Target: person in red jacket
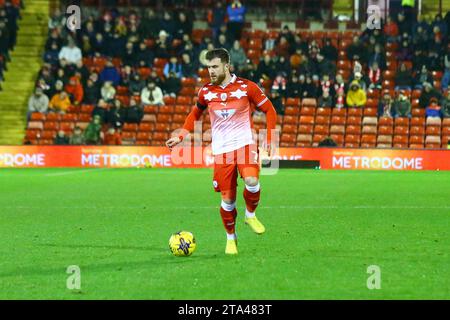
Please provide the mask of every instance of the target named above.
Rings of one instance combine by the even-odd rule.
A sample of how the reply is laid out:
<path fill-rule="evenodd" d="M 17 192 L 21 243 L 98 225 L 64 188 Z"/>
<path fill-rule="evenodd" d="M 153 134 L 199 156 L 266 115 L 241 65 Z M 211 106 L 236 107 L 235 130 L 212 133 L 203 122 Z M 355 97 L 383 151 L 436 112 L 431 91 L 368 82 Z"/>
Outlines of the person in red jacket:
<path fill-rule="evenodd" d="M 104 140 L 104 144 L 107 145 L 121 145 L 122 143 L 121 137 L 120 133 L 116 131 L 112 126 L 111 128 L 109 128 L 107 133 L 105 135 Z"/>
<path fill-rule="evenodd" d="M 75 105 L 79 105 L 82 101 L 84 96 L 84 90 L 80 82 L 78 77 L 74 76 L 70 78 L 69 82 L 65 87 L 65 91 L 72 97 L 72 101 Z"/>

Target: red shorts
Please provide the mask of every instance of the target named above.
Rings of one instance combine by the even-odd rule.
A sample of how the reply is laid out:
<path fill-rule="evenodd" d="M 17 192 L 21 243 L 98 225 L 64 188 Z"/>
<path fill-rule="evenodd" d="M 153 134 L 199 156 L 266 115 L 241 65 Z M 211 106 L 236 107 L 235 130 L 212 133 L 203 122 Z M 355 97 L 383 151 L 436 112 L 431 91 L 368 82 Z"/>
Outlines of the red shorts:
<path fill-rule="evenodd" d="M 213 183 L 214 188 L 216 192 L 226 191 L 235 189 L 237 186 L 237 172 L 239 171 L 240 176 L 245 179 L 247 177 L 254 177 L 259 178 L 259 173 L 260 169 L 259 162 L 259 152 L 256 144 L 247 145 L 231 152 L 220 154 L 215 156 Z"/>

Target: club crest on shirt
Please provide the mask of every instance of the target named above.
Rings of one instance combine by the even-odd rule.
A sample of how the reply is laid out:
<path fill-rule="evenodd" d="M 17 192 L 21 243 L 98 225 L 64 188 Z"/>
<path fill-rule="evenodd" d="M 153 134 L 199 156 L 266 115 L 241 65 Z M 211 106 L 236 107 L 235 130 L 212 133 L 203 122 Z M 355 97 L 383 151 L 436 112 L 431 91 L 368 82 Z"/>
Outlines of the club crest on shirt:
<path fill-rule="evenodd" d="M 222 101 L 226 101 L 227 97 L 227 94 L 225 93 L 221 93 L 220 97 Z"/>
<path fill-rule="evenodd" d="M 235 109 L 222 109 L 220 110 L 216 110 L 214 111 L 217 116 L 223 119 L 227 119 L 233 115 L 236 111 Z"/>

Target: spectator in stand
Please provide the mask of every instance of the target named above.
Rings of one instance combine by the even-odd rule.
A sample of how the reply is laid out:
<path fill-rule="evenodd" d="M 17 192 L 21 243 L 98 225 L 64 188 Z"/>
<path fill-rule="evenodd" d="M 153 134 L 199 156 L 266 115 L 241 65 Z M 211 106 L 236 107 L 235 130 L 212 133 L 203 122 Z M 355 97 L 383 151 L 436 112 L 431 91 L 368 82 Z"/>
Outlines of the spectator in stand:
<path fill-rule="evenodd" d="M 383 96 L 383 98 L 379 100 L 378 107 L 378 117 L 392 117 L 393 115 L 393 102 L 389 92 L 390 91 L 386 91 Z"/>
<path fill-rule="evenodd" d="M 169 11 L 165 11 L 163 14 L 163 18 L 160 23 L 159 30 L 163 30 L 167 32 L 170 36 L 171 38 L 175 35 L 176 29 L 176 23 L 172 16 L 172 15 Z"/>
<path fill-rule="evenodd" d="M 92 115 L 92 117 L 98 116 L 100 119 L 102 124 L 106 122 L 107 121 L 108 107 L 109 107 L 106 101 L 102 99 L 101 98 L 98 102 L 98 103 L 94 108 L 91 115 Z"/>
<path fill-rule="evenodd" d="M 100 91 L 101 97 L 104 100 L 108 103 L 112 102 L 115 97 L 116 94 L 116 90 L 113 86 L 111 81 L 106 81 L 103 85 Z"/>
<path fill-rule="evenodd" d="M 193 77 L 197 77 L 198 65 L 198 64 L 192 61 L 190 55 L 186 53 L 183 53 L 181 57 L 182 59 L 181 65 L 182 75 L 184 77 L 190 78 Z"/>
<path fill-rule="evenodd" d="M 443 63 L 442 59 L 443 55 L 438 54 L 434 49 L 430 48 L 428 54 L 428 61 L 427 66 L 430 71 L 439 71 L 443 70 Z"/>
<path fill-rule="evenodd" d="M 48 63 L 54 66 L 58 65 L 59 59 L 59 50 L 57 45 L 56 42 L 53 42 L 50 47 L 50 49 L 45 52 L 43 58 L 44 62 Z M 0 39 L 1 37 L 1 29 L 0 31 Z M 0 46 L 1 48 L 1 43 Z M 0 53 L 1 55 L 1 51 Z"/>
<path fill-rule="evenodd" d="M 141 38 L 155 38 L 160 27 L 160 22 L 152 8 L 147 8 L 146 11 L 145 17 L 141 22 L 139 25 L 138 30 L 139 34 Z"/>
<path fill-rule="evenodd" d="M 92 105 L 97 103 L 100 97 L 100 90 L 98 86 L 92 79 L 93 78 L 88 78 L 87 83 L 84 89 L 83 103 L 86 104 Z"/>
<path fill-rule="evenodd" d="M 285 36 L 281 36 L 275 43 L 275 54 L 278 56 L 282 56 L 286 58 L 290 57 L 289 56 L 290 50 L 290 44 Z"/>
<path fill-rule="evenodd" d="M 40 88 L 36 88 L 35 91 L 30 97 L 28 101 L 28 115 L 27 117 L 29 121 L 31 114 L 31 113 L 35 112 L 46 113 L 48 109 L 49 105 L 49 98 L 44 94 L 42 89 Z"/>
<path fill-rule="evenodd" d="M 144 115 L 144 113 L 143 108 L 139 105 L 137 104 L 136 100 L 132 98 L 131 100 L 130 98 L 130 104 L 128 108 L 127 109 L 126 119 L 125 119 L 127 123 L 140 123 Z"/>
<path fill-rule="evenodd" d="M 358 36 L 354 36 L 352 44 L 347 48 L 347 55 L 348 59 L 352 61 L 356 61 L 365 62 L 366 60 L 366 49 L 363 44 L 360 40 Z"/>
<path fill-rule="evenodd" d="M 214 9 L 208 11 L 208 23 L 211 29 L 213 34 L 212 35 L 215 40 L 221 26 L 225 24 L 226 16 L 227 14 L 222 2 L 223 1 L 216 1 Z"/>
<path fill-rule="evenodd" d="M 291 73 L 291 69 L 289 61 L 283 56 L 278 56 L 280 57 L 275 58 L 274 64 L 276 72 L 279 73 L 283 73 L 284 75 L 284 77 L 289 77 Z"/>
<path fill-rule="evenodd" d="M 341 74 L 337 74 L 335 78 L 335 80 L 333 86 L 333 91 L 335 94 L 336 95 L 339 90 L 342 89 L 345 93 L 348 89 L 348 88 Z"/>
<path fill-rule="evenodd" d="M 235 71 L 240 73 L 244 68 L 247 60 L 247 58 L 246 54 L 244 50 L 241 46 L 239 41 L 235 40 L 233 44 L 233 46 L 230 51 L 231 60 L 231 64 L 233 65 Z"/>
<path fill-rule="evenodd" d="M 438 99 L 434 97 L 430 99 L 430 104 L 426 109 L 426 117 L 440 117 L 441 115 L 441 107 L 438 103 Z"/>
<path fill-rule="evenodd" d="M 374 48 L 374 52 L 370 55 L 369 56 L 368 60 L 368 64 L 371 65 L 375 62 L 377 62 L 379 67 L 384 70 L 385 68 L 386 70 L 386 55 L 380 44 L 376 44 Z"/>
<path fill-rule="evenodd" d="M 426 51 L 428 46 L 428 44 L 430 41 L 430 35 L 428 31 L 424 30 L 422 26 L 418 26 L 416 32 L 413 33 L 412 40 L 412 44 L 415 49 L 419 48 L 422 51 Z"/>
<path fill-rule="evenodd" d="M 142 90 L 146 85 L 145 81 L 142 79 L 138 73 L 134 73 L 132 76 L 128 86 L 128 92 L 133 96 L 140 95 L 140 94 Z"/>
<path fill-rule="evenodd" d="M 325 39 L 325 43 L 321 50 L 321 54 L 325 57 L 324 58 L 334 63 L 336 63 L 338 59 L 338 52 L 337 48 L 333 45 L 331 39 L 327 38 Z"/>
<path fill-rule="evenodd" d="M 221 34 L 222 35 L 219 35 L 216 44 L 215 42 L 215 47 L 218 48 L 224 48 L 228 50 L 232 49 L 231 48 L 230 42 L 229 42 L 227 37 L 225 35 Z"/>
<path fill-rule="evenodd" d="M 443 76 L 441 80 L 441 86 L 442 90 L 446 90 L 449 86 L 450 82 L 450 42 L 447 47 L 447 51 L 445 55 L 444 56 L 444 66 L 445 70 Z"/>
<path fill-rule="evenodd" d="M 99 75 L 99 79 L 101 83 L 110 82 L 111 82 L 113 86 L 116 86 L 120 84 L 121 77 L 119 72 L 115 66 L 114 65 L 111 59 L 108 59 L 105 66 Z"/>
<path fill-rule="evenodd" d="M 413 85 L 413 78 L 411 72 L 411 70 L 407 69 L 407 67 L 405 63 L 401 63 L 400 67 L 395 77 L 395 86 L 396 84 L 395 90 L 411 90 Z"/>
<path fill-rule="evenodd" d="M 411 32 L 412 28 L 412 23 L 409 21 L 405 19 L 405 15 L 403 11 L 399 11 L 397 15 L 397 20 L 396 22 L 398 27 L 399 33 L 399 35 L 401 35 L 405 33 L 409 34 Z"/>
<path fill-rule="evenodd" d="M 335 107 L 338 109 L 344 108 L 345 106 L 346 97 L 345 96 L 345 92 L 343 87 L 339 87 L 337 91 L 336 92 L 335 103 Z"/>
<path fill-rule="evenodd" d="M 120 133 L 116 131 L 114 127 L 110 127 L 105 135 L 103 144 L 108 145 L 121 145 L 122 143 L 122 141 Z"/>
<path fill-rule="evenodd" d="M 144 88 L 141 93 L 141 103 L 144 105 L 162 105 L 164 104 L 163 97 L 163 93 L 160 87 L 157 87 L 155 83 L 151 81 L 147 83 L 147 87 Z"/>
<path fill-rule="evenodd" d="M 76 64 L 73 69 L 72 75 L 78 77 L 79 80 L 82 85 L 85 86 L 89 77 L 90 73 L 88 68 L 84 65 L 83 60 L 79 60 Z"/>
<path fill-rule="evenodd" d="M 232 41 L 241 39 L 241 34 L 245 24 L 246 7 L 242 4 L 240 0 L 233 0 L 227 8 L 228 22 L 228 28 L 232 37 Z"/>
<path fill-rule="evenodd" d="M 331 78 L 334 78 L 336 74 L 336 64 L 331 62 L 330 60 L 325 59 L 323 55 L 318 53 L 317 58 L 317 67 L 318 73 L 321 78 L 325 75 L 327 75 Z"/>
<path fill-rule="evenodd" d="M 65 91 L 61 91 L 60 93 L 56 93 L 51 99 L 49 105 L 50 112 L 51 111 L 61 113 L 65 113 L 70 106 L 71 104 L 69 97 Z"/>
<path fill-rule="evenodd" d="M 170 54 L 169 53 L 171 50 L 171 43 L 169 39 L 169 35 L 165 30 L 161 30 L 159 33 L 158 39 L 156 40 L 155 53 L 155 57 L 159 58 L 163 58 L 165 59 L 169 58 Z"/>
<path fill-rule="evenodd" d="M 420 72 L 421 69 L 423 65 L 427 65 L 428 61 L 426 54 L 426 52 L 421 50 L 421 49 L 418 48 L 414 50 L 414 54 L 412 59 L 413 65 L 413 72 Z"/>
<path fill-rule="evenodd" d="M 437 14 L 435 17 L 435 18 L 431 25 L 431 29 L 434 30 L 436 26 L 437 27 L 438 27 L 441 33 L 443 38 L 446 38 L 448 35 L 448 27 L 444 20 L 443 19 L 441 14 Z"/>
<path fill-rule="evenodd" d="M 442 95 L 428 82 L 423 83 L 423 88 L 422 93 L 419 99 L 419 106 L 424 109 L 429 105 L 430 105 L 431 99 L 434 98 L 438 99 L 438 102 L 442 97 Z"/>
<path fill-rule="evenodd" d="M 295 39 L 294 40 L 294 35 L 289 28 L 288 24 L 287 26 L 286 24 L 282 29 L 278 37 L 278 42 L 280 42 L 281 38 L 284 37 L 289 44 L 290 44 L 294 43 Z"/>
<path fill-rule="evenodd" d="M 139 67 L 152 67 L 155 56 L 152 51 L 147 46 L 144 40 L 139 43 L 139 47 L 136 53 L 133 49 L 131 52 L 128 48 L 126 52 L 130 54 L 133 52 L 135 56 L 133 57 L 125 57 L 127 60 L 133 63 L 134 61 L 134 66 Z"/>
<path fill-rule="evenodd" d="M 302 85 L 302 94 L 301 98 L 318 98 L 319 92 L 319 87 L 314 84 L 311 76 L 307 74 L 305 83 L 306 84 Z M 301 74 L 300 79 L 302 76 Z"/>
<path fill-rule="evenodd" d="M 450 118 L 450 90 L 448 90 L 447 93 L 446 97 L 444 97 L 442 98 L 440 103 L 441 105 L 441 112 L 443 117 L 446 118 Z"/>
<path fill-rule="evenodd" d="M 178 78 L 181 78 L 183 75 L 182 71 L 182 67 L 181 63 L 178 62 L 178 58 L 176 56 L 172 56 L 169 61 L 170 62 L 167 62 L 164 68 L 164 74 L 166 78 L 168 77 L 170 72 L 174 72 Z"/>
<path fill-rule="evenodd" d="M 386 35 L 388 43 L 389 42 L 397 42 L 398 37 L 399 33 L 399 30 L 396 22 L 388 15 L 386 22 L 386 23 L 383 28 L 384 34 Z"/>
<path fill-rule="evenodd" d="M 59 60 L 65 59 L 69 64 L 75 64 L 80 60 L 82 59 L 82 53 L 80 49 L 76 46 L 74 40 L 69 38 L 68 45 L 63 47 L 60 52 L 58 56 Z"/>
<path fill-rule="evenodd" d="M 350 89 L 347 94 L 346 101 L 348 107 L 364 107 L 366 103 L 367 100 L 365 91 L 361 88 L 359 82 L 355 80 L 351 82 Z"/>
<path fill-rule="evenodd" d="M 129 86 L 129 84 L 135 72 L 130 65 L 125 65 L 121 68 L 120 73 L 121 77 L 120 86 L 124 86 L 125 87 Z"/>
<path fill-rule="evenodd" d="M 175 24 L 175 30 L 174 37 L 177 39 L 182 39 L 184 34 L 192 34 L 193 27 L 193 23 L 187 16 L 185 12 L 179 12 L 177 18 L 177 20 Z"/>
<path fill-rule="evenodd" d="M 116 98 L 106 114 L 106 123 L 115 128 L 118 129 L 122 127 L 124 122 L 125 122 L 127 113 L 127 109 L 122 107 L 122 103 L 117 99 Z"/>
<path fill-rule="evenodd" d="M 291 76 L 291 80 L 287 83 L 286 92 L 286 97 L 289 98 L 296 98 L 301 96 L 302 88 L 299 82 L 299 78 L 296 74 L 292 74 Z"/>
<path fill-rule="evenodd" d="M 100 144 L 102 135 L 101 130 L 101 120 L 100 116 L 96 115 L 95 115 L 92 120 L 87 127 L 84 133 L 84 138 L 87 145 L 96 145 Z"/>
<path fill-rule="evenodd" d="M 139 65 L 137 57 L 137 53 L 132 42 L 127 42 L 125 48 L 124 54 L 122 58 L 122 63 L 126 65 L 129 65 L 135 67 Z M 145 65 L 145 61 L 147 60 L 143 59 L 144 63 Z M 151 63 L 153 61 L 152 59 Z M 144 44 L 145 46 L 145 41 Z"/>
<path fill-rule="evenodd" d="M 410 44 L 407 40 L 403 40 L 399 48 L 396 56 L 398 61 L 410 61 L 413 57 Z"/>
<path fill-rule="evenodd" d="M 377 62 L 373 62 L 369 69 L 368 77 L 369 79 L 369 89 L 381 89 L 382 85 L 381 73 L 381 69 L 379 67 Z"/>
<path fill-rule="evenodd" d="M 257 69 L 257 73 L 259 78 L 259 82 L 267 80 L 272 80 L 275 75 L 276 71 L 274 63 L 271 58 L 270 54 L 265 54 L 262 61 L 259 64 Z"/>
<path fill-rule="evenodd" d="M 54 140 L 54 145 L 68 145 L 69 143 L 69 136 L 68 138 L 63 130 L 59 130 Z"/>
<path fill-rule="evenodd" d="M 330 94 L 330 91 L 328 90 L 323 90 L 322 95 L 319 97 L 318 102 L 318 107 L 326 108 L 330 107 L 330 109 L 333 105 L 333 99 Z"/>
<path fill-rule="evenodd" d="M 171 71 L 167 79 L 164 84 L 164 94 L 169 96 L 176 97 L 179 93 L 181 89 L 181 79 L 176 76 L 175 72 Z"/>
<path fill-rule="evenodd" d="M 95 37 L 91 41 L 91 51 L 92 51 L 94 55 L 99 56 L 108 54 L 107 53 L 106 42 L 103 35 L 100 33 L 96 33 Z"/>
<path fill-rule="evenodd" d="M 349 81 L 350 85 L 354 80 L 357 81 L 361 89 L 366 92 L 367 91 L 367 87 L 368 79 L 362 73 L 357 71 L 350 77 Z"/>
<path fill-rule="evenodd" d="M 74 76 L 70 78 L 69 82 L 65 87 L 65 91 L 68 93 L 71 100 L 74 105 L 80 105 L 83 100 L 84 95 L 84 91 L 83 87 L 80 82 L 78 77 Z"/>
<path fill-rule="evenodd" d="M 243 78 L 250 80 L 256 83 L 259 81 L 258 76 L 256 64 L 255 64 L 250 60 L 248 59 L 245 65 L 243 70 L 240 73 Z"/>
<path fill-rule="evenodd" d="M 431 74 L 428 70 L 426 65 L 423 65 L 420 71 L 420 73 L 417 73 L 415 78 L 414 81 L 414 85 L 415 89 L 422 89 L 425 82 L 431 83 L 433 82 L 433 78 Z"/>
<path fill-rule="evenodd" d="M 152 70 L 151 74 L 150 75 L 146 80 L 147 84 L 151 82 L 154 82 L 156 86 L 161 88 L 164 87 L 163 76 L 160 77 L 155 70 Z"/>
<path fill-rule="evenodd" d="M 291 70 L 296 70 L 300 67 L 302 60 L 302 53 L 300 49 L 298 49 L 290 56 L 289 63 L 290 61 Z"/>
<path fill-rule="evenodd" d="M 72 135 L 69 140 L 69 144 L 72 145 L 84 145 L 85 141 L 84 136 L 80 127 L 78 126 L 76 126 Z"/>

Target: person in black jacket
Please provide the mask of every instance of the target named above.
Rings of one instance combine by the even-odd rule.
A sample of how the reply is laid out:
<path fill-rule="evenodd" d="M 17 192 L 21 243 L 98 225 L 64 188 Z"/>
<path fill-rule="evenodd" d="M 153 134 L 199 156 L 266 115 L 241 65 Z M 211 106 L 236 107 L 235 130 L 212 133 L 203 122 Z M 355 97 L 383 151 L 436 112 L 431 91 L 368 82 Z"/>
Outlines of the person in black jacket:
<path fill-rule="evenodd" d="M 432 98 L 436 98 L 438 102 L 439 101 L 440 101 L 442 97 L 441 93 L 434 89 L 431 83 L 425 82 L 423 86 L 423 88 L 422 93 L 419 99 L 419 106 L 424 109 L 428 107 Z"/>
<path fill-rule="evenodd" d="M 125 122 L 127 115 L 127 109 L 122 107 L 120 100 L 116 99 L 113 104 L 112 106 L 107 113 L 106 120 L 109 125 L 117 129 L 122 127 L 124 122 Z"/>
<path fill-rule="evenodd" d="M 96 83 L 91 79 L 93 78 L 89 78 L 87 81 L 86 86 L 84 86 L 84 90 L 83 101 L 84 104 L 97 104 L 98 101 L 100 96 L 100 89 L 97 83 Z"/>
<path fill-rule="evenodd" d="M 413 78 L 411 72 L 411 70 L 407 69 L 406 63 L 402 63 L 395 77 L 395 80 L 396 90 L 402 90 L 400 89 L 407 90 L 411 90 L 413 83 Z"/>
<path fill-rule="evenodd" d="M 130 100 L 130 105 L 127 109 L 126 122 L 129 123 L 140 123 L 144 114 L 143 109 L 133 98 L 131 99 Z"/>
<path fill-rule="evenodd" d="M 171 71 L 170 73 L 169 71 L 169 76 L 166 80 L 163 87 L 164 94 L 173 96 L 175 97 L 180 92 L 181 88 L 181 80 L 176 76 L 175 72 Z"/>
<path fill-rule="evenodd" d="M 321 54 L 328 60 L 336 63 L 336 62 L 338 58 L 338 52 L 337 48 L 333 46 L 331 39 L 327 38 L 326 40 L 325 38 L 325 44 L 321 50 Z"/>
<path fill-rule="evenodd" d="M 299 82 L 299 77 L 296 75 L 292 75 L 290 80 L 287 85 L 286 93 L 286 97 L 291 98 L 296 98 L 301 97 L 302 91 L 302 87 L 300 83 Z"/>

